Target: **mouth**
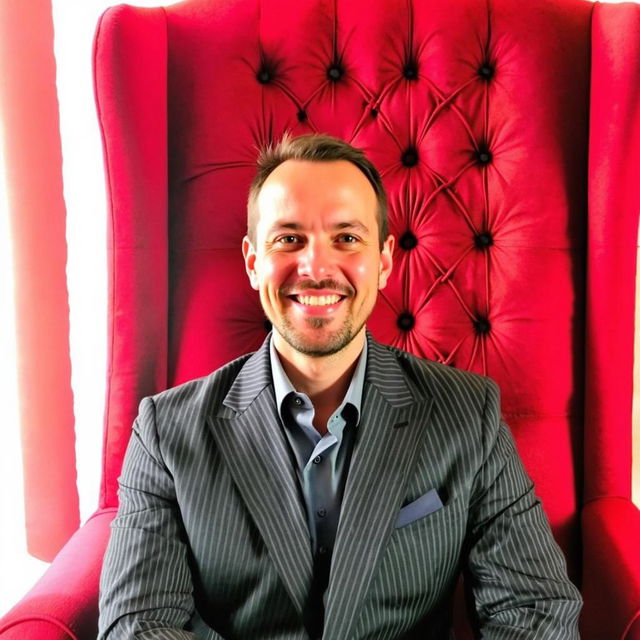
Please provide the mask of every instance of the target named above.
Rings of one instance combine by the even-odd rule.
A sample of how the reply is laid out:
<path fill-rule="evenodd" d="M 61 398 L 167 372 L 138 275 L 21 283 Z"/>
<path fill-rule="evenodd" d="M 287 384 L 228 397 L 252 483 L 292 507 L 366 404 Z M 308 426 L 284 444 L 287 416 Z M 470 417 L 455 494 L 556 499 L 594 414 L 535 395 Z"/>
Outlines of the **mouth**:
<path fill-rule="evenodd" d="M 286 297 L 301 305 L 311 307 L 325 307 L 335 305 L 337 304 L 347 297 L 346 295 L 333 294 L 327 295 L 309 295 L 295 294 Z"/>
<path fill-rule="evenodd" d="M 335 293 L 325 293 L 321 295 L 313 295 L 306 293 L 300 293 L 285 296 L 293 302 L 294 309 L 304 316 L 312 316 L 329 318 L 334 315 L 341 306 L 343 301 L 349 296 Z"/>

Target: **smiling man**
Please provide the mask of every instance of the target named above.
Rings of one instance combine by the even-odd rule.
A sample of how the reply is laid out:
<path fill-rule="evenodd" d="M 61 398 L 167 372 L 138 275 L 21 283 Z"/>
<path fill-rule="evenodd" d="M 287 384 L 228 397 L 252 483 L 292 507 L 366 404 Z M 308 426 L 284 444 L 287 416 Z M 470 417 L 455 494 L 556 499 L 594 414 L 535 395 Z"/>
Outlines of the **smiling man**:
<path fill-rule="evenodd" d="M 379 206 L 372 185 L 357 166 L 346 160 L 319 162 L 292 159 L 279 165 L 267 177 L 259 190 L 254 186 L 249 204 L 249 235 L 243 240 L 243 251 L 251 283 L 260 293 L 261 302 L 266 314 L 277 329 L 274 339 L 278 352 L 306 356 L 329 356 L 346 351 L 356 356 L 364 344 L 364 325 L 374 306 L 379 288 L 384 287 L 392 266 L 393 236 L 379 237 Z"/>
<path fill-rule="evenodd" d="M 362 152 L 333 137 L 314 135 L 284 140 L 261 155 L 248 201 L 248 231 L 242 245 L 247 274 L 274 329 L 260 349 L 204 377 L 142 401 L 120 479 L 120 509 L 114 522 L 101 582 L 100 638 L 307 639 L 341 640 L 414 638 L 443 640 L 453 637 L 451 600 L 461 571 L 465 571 L 480 633 L 485 639 L 576 639 L 581 596 L 567 578 L 565 564 L 506 427 L 501 421 L 497 388 L 490 380 L 418 358 L 376 342 L 366 331 L 366 322 L 392 270 L 394 238 L 388 234 L 386 198 L 379 175 Z"/>
<path fill-rule="evenodd" d="M 270 172 L 271 164 L 281 160 L 276 152 L 271 162 L 264 160 L 265 167 L 254 183 L 249 200 L 249 229 L 242 245 L 248 274 L 253 287 L 259 291 L 263 308 L 274 328 L 272 343 L 286 373 L 296 388 L 309 396 L 314 412 L 313 426 L 321 435 L 327 431 L 327 419 L 342 401 L 365 342 L 365 324 L 374 307 L 379 289 L 384 287 L 391 271 L 394 240 L 386 231 L 386 200 L 379 186 L 380 203 L 367 175 L 349 160 L 320 161 L 293 159 L 280 163 Z M 321 138 L 304 138 L 296 144 L 314 140 L 320 150 Z M 367 170 L 374 176 L 372 167 Z"/>

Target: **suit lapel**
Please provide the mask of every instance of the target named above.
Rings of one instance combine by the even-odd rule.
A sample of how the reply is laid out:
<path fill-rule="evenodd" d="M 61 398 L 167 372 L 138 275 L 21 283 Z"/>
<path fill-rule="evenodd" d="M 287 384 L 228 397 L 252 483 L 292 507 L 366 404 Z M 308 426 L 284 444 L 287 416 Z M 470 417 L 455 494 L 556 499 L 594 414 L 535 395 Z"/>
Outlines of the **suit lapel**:
<path fill-rule="evenodd" d="M 244 365 L 226 396 L 221 414 L 210 418 L 210 426 L 228 468 L 243 500 L 261 535 L 285 587 L 301 616 L 310 589 L 312 574 L 312 561 L 308 528 L 295 474 L 285 437 L 281 429 L 272 387 L 268 338 L 260 349 Z"/>
<path fill-rule="evenodd" d="M 341 640 L 349 638 L 361 604 L 393 526 L 418 449 L 419 440 L 425 432 L 424 426 L 430 411 L 432 399 L 413 393 L 395 355 L 368 336 L 368 359 L 363 400 L 363 410 L 345 490 L 332 562 L 323 639 L 328 640 Z"/>

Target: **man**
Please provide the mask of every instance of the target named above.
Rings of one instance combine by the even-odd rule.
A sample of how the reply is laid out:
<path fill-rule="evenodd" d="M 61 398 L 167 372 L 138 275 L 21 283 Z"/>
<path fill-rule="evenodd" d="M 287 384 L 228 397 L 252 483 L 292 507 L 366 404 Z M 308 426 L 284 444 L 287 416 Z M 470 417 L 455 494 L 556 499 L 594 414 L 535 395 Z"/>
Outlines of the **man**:
<path fill-rule="evenodd" d="M 366 322 L 391 271 L 394 239 L 387 231 L 386 199 L 379 175 L 363 154 L 345 143 L 324 135 L 285 139 L 262 154 L 248 203 L 248 232 L 242 246 L 248 276 L 274 329 L 259 351 L 230 363 L 209 376 L 143 400 L 120 478 L 120 511 L 114 522 L 101 582 L 101 638 L 301 639 L 322 637 L 328 640 L 415 638 L 444 639 L 451 636 L 451 601 L 461 568 L 466 572 L 483 638 L 576 639 L 581 598 L 566 576 L 565 564 L 500 414 L 497 388 L 490 380 L 421 359 L 378 343 L 366 331 Z"/>

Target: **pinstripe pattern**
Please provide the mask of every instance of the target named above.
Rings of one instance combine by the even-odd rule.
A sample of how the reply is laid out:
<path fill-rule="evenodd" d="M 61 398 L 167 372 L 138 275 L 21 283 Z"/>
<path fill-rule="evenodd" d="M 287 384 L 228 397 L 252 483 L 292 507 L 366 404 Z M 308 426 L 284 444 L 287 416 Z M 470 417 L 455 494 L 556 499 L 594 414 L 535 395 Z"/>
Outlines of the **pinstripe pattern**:
<path fill-rule="evenodd" d="M 362 413 L 343 502 L 329 582 L 324 637 L 328 640 L 450 637 L 450 597 L 464 563 L 485 638 L 567 640 L 575 638 L 581 596 L 566 578 L 564 559 L 552 540 L 548 524 L 518 457 L 508 430 L 500 423 L 498 389 L 487 379 L 423 360 L 377 343 L 368 335 L 368 357 Z M 101 638 L 259 638 L 306 639 L 303 623 L 312 575 L 312 560 L 304 507 L 287 444 L 277 419 L 267 343 L 256 354 L 234 361 L 211 375 L 142 401 L 120 480 L 120 511 L 114 523 L 101 580 Z M 437 488 L 444 507 L 399 529 L 394 527 L 399 509 Z"/>

